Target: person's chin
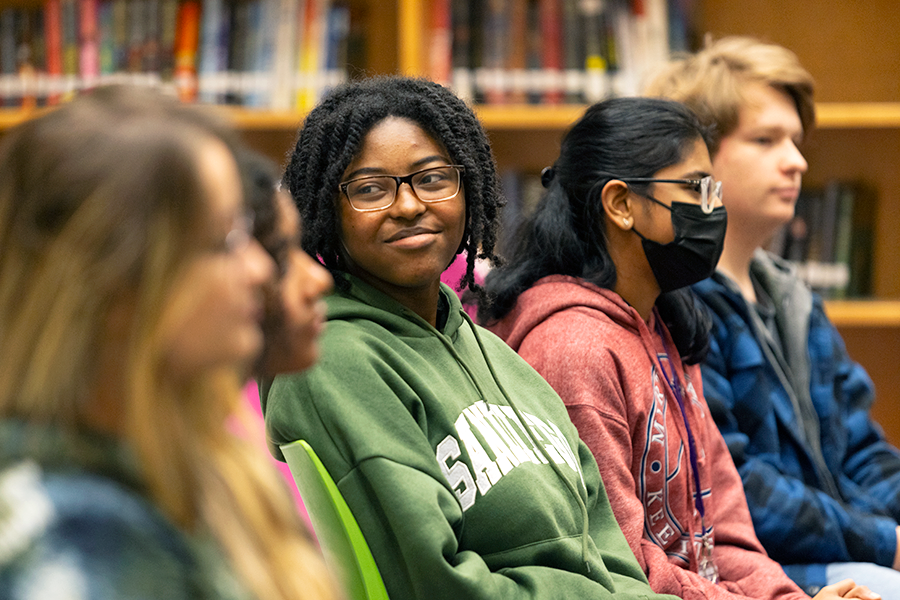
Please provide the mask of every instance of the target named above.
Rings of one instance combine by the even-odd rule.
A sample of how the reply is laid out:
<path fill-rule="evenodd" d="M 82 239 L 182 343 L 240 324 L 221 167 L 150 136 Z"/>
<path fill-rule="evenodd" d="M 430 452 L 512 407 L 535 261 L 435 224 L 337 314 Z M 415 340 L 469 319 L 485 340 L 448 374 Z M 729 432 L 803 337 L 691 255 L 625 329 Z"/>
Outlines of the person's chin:
<path fill-rule="evenodd" d="M 286 361 L 279 372 L 288 373 L 296 373 L 304 371 L 310 368 L 317 362 L 319 355 L 317 346 L 313 345 L 293 355 L 289 361 Z"/>

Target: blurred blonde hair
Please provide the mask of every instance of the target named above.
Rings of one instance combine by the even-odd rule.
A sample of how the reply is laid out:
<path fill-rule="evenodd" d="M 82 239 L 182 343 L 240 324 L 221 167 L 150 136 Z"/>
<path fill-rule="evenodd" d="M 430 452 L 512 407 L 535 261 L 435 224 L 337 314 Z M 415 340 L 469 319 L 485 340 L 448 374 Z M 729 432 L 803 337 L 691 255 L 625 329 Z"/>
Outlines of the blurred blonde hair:
<path fill-rule="evenodd" d="M 707 37 L 705 47 L 696 53 L 673 61 L 661 68 L 650 80 L 644 91 L 644 95 L 674 99 L 687 104 L 706 125 L 715 125 L 710 151 L 715 156 L 722 138 L 730 134 L 738 126 L 741 108 L 745 105 L 744 89 L 748 83 L 761 83 L 785 92 L 794 100 L 805 134 L 809 132 L 815 124 L 814 79 L 801 65 L 795 54 L 782 46 L 743 36 L 728 36 L 715 41 Z"/>
<path fill-rule="evenodd" d="M 206 191 L 198 174 L 197 157 L 205 144 L 223 143 L 234 151 L 238 143 L 230 129 L 200 110 L 147 90 L 112 88 L 97 90 L 9 132 L 0 143 L 0 417 L 52 424 L 72 432 L 91 427 L 87 416 L 96 389 L 112 382 L 97 380 L 100 355 L 116 342 L 122 368 L 116 389 L 122 394 L 118 418 L 120 438 L 137 454 L 150 498 L 180 527 L 194 533 L 209 529 L 224 550 L 234 571 L 257 599 L 322 599 L 335 597 L 321 558 L 300 521 L 295 506 L 254 436 L 261 436 L 242 411 L 240 375 L 230 369 L 207 373 L 187 383 L 177 383 L 167 374 L 164 352 L 169 326 L 184 308 L 185 265 L 198 248 L 208 218 Z M 128 316 L 121 340 L 110 340 L 110 322 L 125 302 Z"/>

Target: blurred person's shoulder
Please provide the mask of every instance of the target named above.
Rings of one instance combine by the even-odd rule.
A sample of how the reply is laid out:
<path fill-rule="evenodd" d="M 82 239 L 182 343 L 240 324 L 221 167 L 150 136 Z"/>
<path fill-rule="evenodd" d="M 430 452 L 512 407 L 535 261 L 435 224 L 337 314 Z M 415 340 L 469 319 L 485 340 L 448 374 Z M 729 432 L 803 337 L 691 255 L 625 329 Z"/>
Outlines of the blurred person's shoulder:
<path fill-rule="evenodd" d="M 0 473 L 0 597 L 12 600 L 28 600 L 42 598 L 180 598 L 199 597 L 200 582 L 196 580 L 193 555 L 189 541 L 154 505 L 128 485 L 111 477 L 83 470 L 46 468 L 31 460 L 27 459 L 5 465 Z"/>

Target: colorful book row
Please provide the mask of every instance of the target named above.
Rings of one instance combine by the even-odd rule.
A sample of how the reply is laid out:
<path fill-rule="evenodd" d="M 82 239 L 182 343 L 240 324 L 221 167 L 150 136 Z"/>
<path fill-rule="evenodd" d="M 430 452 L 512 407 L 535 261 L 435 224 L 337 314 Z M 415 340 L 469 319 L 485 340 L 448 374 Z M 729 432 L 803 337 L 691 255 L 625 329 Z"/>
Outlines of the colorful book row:
<path fill-rule="evenodd" d="M 462 97 L 486 104 L 524 103 L 592 103 L 610 96 L 637 95 L 647 73 L 669 59 L 672 52 L 687 50 L 687 19 L 684 0 L 434 0 L 431 5 L 428 45 L 429 73 L 434 80 L 451 85 Z"/>
<path fill-rule="evenodd" d="M 347 4 L 325 0 L 187 0 L 44 0 L 42 7 L 29 9 L 9 6 L 0 11 L 0 100 L 4 106 L 54 105 L 81 90 L 108 83 L 127 83 L 162 87 L 186 100 L 234 104 L 278 110 L 306 110 L 315 104 L 325 90 L 345 79 L 350 29 L 350 10 Z"/>

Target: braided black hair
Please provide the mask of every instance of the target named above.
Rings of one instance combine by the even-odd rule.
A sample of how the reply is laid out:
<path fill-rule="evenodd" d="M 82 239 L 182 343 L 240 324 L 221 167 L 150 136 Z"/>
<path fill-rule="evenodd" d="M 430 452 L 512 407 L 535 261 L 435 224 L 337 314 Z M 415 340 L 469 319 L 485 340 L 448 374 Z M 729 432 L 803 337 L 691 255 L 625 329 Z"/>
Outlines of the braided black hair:
<path fill-rule="evenodd" d="M 449 89 L 428 80 L 403 77 L 376 77 L 347 83 L 331 91 L 307 117 L 299 133 L 284 175 L 283 184 L 290 192 L 300 211 L 304 225 L 302 246 L 312 256 L 317 256 L 329 270 L 345 270 L 340 250 L 338 214 L 335 203 L 339 183 L 345 170 L 361 150 L 366 134 L 377 124 L 388 117 L 406 118 L 414 122 L 446 148 L 452 163 L 465 166 L 463 181 L 466 203 L 466 227 L 459 251 L 467 251 L 467 268 L 458 288 L 482 293 L 474 278 L 474 268 L 476 257 L 498 262 L 494 249 L 498 233 L 500 211 L 503 206 L 495 161 L 486 135 L 474 112 Z"/>

